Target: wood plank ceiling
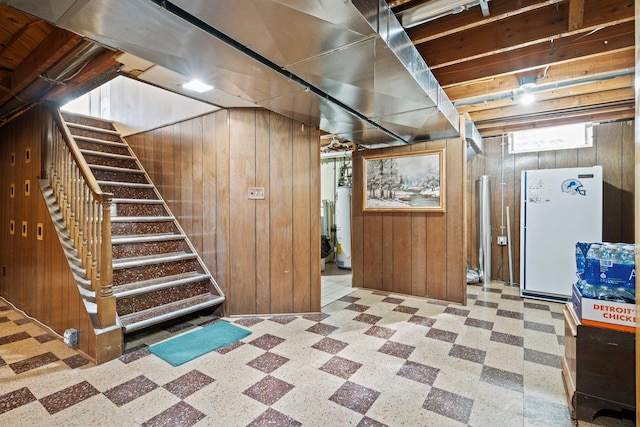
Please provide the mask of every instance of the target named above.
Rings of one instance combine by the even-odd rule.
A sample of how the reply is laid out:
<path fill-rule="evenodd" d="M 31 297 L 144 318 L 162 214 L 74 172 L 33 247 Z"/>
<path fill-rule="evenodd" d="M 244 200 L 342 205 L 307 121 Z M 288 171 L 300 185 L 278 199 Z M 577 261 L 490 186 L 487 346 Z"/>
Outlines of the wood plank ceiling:
<path fill-rule="evenodd" d="M 450 13 L 406 29 L 407 33 L 460 113 L 468 113 L 484 137 L 520 129 L 586 121 L 600 122 L 634 117 L 634 0 L 470 0 L 466 3 L 453 0 L 393 0 L 388 3 L 400 20 L 412 9 L 431 3 L 462 4 L 459 13 Z M 78 94 L 113 76 L 117 72 L 116 52 L 102 48 L 92 50 L 86 40 L 4 5 L 0 5 L 0 125 L 22 106 L 40 99 L 57 99 Z M 522 78 L 532 80 L 537 84 L 531 91 L 537 100 L 527 107 L 519 102 L 523 92 L 519 89 Z M 66 60 L 67 66 L 59 65 Z"/>
<path fill-rule="evenodd" d="M 407 29 L 407 33 L 458 110 L 469 114 L 483 136 L 494 135 L 513 130 L 567 123 L 590 121 L 598 122 L 634 117 L 634 0 L 469 0 L 469 8 L 459 13 L 449 14 Z M 443 3 L 438 0 L 394 0 L 389 3 L 398 17 L 414 8 L 430 3 Z M 534 78 L 534 104 L 526 106 L 520 104 L 520 83 L 523 78 Z M 484 17 L 480 3 L 484 3 L 490 14 Z"/>
<path fill-rule="evenodd" d="M 0 126 L 35 102 L 41 101 L 65 99 L 70 100 L 95 87 L 114 76 L 119 65 L 115 59 L 116 52 L 95 44 L 78 35 L 56 27 L 42 20 L 4 5 L 0 5 Z"/>

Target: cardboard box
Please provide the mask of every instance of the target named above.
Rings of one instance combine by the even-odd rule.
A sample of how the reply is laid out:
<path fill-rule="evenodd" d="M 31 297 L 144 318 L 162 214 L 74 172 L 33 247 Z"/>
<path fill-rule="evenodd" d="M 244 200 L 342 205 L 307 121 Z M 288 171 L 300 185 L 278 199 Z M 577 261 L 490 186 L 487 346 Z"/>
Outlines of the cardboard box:
<path fill-rule="evenodd" d="M 583 297 L 575 283 L 572 292 L 572 304 L 576 314 L 583 325 L 589 326 L 593 326 L 635 333 L 636 327 L 636 308 L 635 304 L 629 303 L 623 303 L 594 299 Z"/>

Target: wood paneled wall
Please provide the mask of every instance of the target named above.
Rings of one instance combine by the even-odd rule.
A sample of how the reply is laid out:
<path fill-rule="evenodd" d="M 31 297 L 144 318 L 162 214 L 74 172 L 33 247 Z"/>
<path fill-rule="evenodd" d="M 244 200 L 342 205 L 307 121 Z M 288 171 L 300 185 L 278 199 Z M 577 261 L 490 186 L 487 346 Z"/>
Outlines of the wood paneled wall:
<path fill-rule="evenodd" d="M 363 156 L 361 151 L 354 155 L 353 174 L 352 265 L 354 286 L 425 297 L 466 304 L 465 241 L 465 184 L 466 178 L 465 143 L 459 139 L 450 139 L 380 150 L 381 154 L 440 148 L 445 147 L 446 171 L 446 213 L 383 213 L 362 211 L 363 191 Z"/>
<path fill-rule="evenodd" d="M 226 314 L 251 314 L 316 312 L 320 310 L 320 182 L 319 135 L 318 131 L 272 112 L 260 109 L 238 109 L 217 112 L 140 134 L 132 135 L 126 138 L 204 261 L 227 296 Z M 248 187 L 265 187 L 265 200 L 249 200 Z"/>
<path fill-rule="evenodd" d="M 520 191 L 522 170 L 576 167 L 603 165 L 603 241 L 634 243 L 634 199 L 635 195 L 634 174 L 634 121 L 625 121 L 596 125 L 594 132 L 594 147 L 569 150 L 546 151 L 533 153 L 509 154 L 505 137 L 504 160 L 502 168 L 502 137 L 488 138 L 484 140 L 485 151 L 471 160 L 468 166 L 468 178 L 467 197 L 469 201 L 467 216 L 469 224 L 467 257 L 471 267 L 478 268 L 478 200 L 476 182 L 479 175 L 489 175 L 491 183 L 492 267 L 492 279 L 509 281 L 508 254 L 506 247 L 497 245 L 497 238 L 501 233 L 501 186 L 504 192 L 504 206 L 510 209 L 514 282 L 519 283 L 520 265 Z M 502 233 L 506 236 L 506 214 Z M 502 178 L 505 185 L 500 185 Z"/>
<path fill-rule="evenodd" d="M 44 143 L 46 139 L 47 125 L 50 121 L 39 107 L 35 107 L 0 128 L 0 236 L 0 295 L 14 305 L 61 335 L 68 328 L 77 328 L 79 333 L 79 349 L 92 358 L 96 359 L 96 339 L 90 319 L 86 311 L 52 222 L 37 180 L 44 175 L 41 171 L 42 160 L 45 156 Z M 42 224 L 42 240 L 37 237 L 38 224 Z M 29 196 L 25 192 L 25 183 L 29 179 Z M 11 220 L 16 226 L 13 234 L 10 229 Z M 15 195 L 11 197 L 11 186 L 15 187 Z M 12 156 L 16 162 L 12 166 Z M 27 149 L 30 154 L 27 160 Z"/>

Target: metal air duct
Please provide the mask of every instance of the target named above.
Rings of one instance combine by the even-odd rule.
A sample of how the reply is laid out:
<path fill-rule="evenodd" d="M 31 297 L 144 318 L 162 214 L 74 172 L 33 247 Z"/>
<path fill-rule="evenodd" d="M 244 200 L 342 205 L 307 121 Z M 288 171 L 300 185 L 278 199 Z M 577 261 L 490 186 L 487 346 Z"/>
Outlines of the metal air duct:
<path fill-rule="evenodd" d="M 277 0 L 221 0 L 212 5 L 208 0 L 145 0 L 127 1 L 105 0 L 0 0 L 4 3 L 40 17 L 105 45 L 127 52 L 189 78 L 196 77 L 228 95 L 226 99 L 238 99 L 241 106 L 254 105 L 266 108 L 348 140 L 370 148 L 409 144 L 414 142 L 460 136 L 458 113 L 413 45 L 388 5 L 382 0 L 299 0 L 294 2 Z M 234 102 L 230 102 L 219 107 L 232 108 Z"/>

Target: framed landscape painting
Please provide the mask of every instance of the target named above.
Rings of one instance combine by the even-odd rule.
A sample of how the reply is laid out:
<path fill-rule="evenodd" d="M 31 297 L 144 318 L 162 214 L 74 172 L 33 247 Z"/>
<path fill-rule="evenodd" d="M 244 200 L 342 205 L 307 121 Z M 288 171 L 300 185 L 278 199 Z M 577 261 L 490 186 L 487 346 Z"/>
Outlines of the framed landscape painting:
<path fill-rule="evenodd" d="M 383 155 L 364 156 L 364 196 L 363 211 L 426 211 L 445 212 L 445 177 L 444 162 L 445 148 L 441 149 Z"/>

